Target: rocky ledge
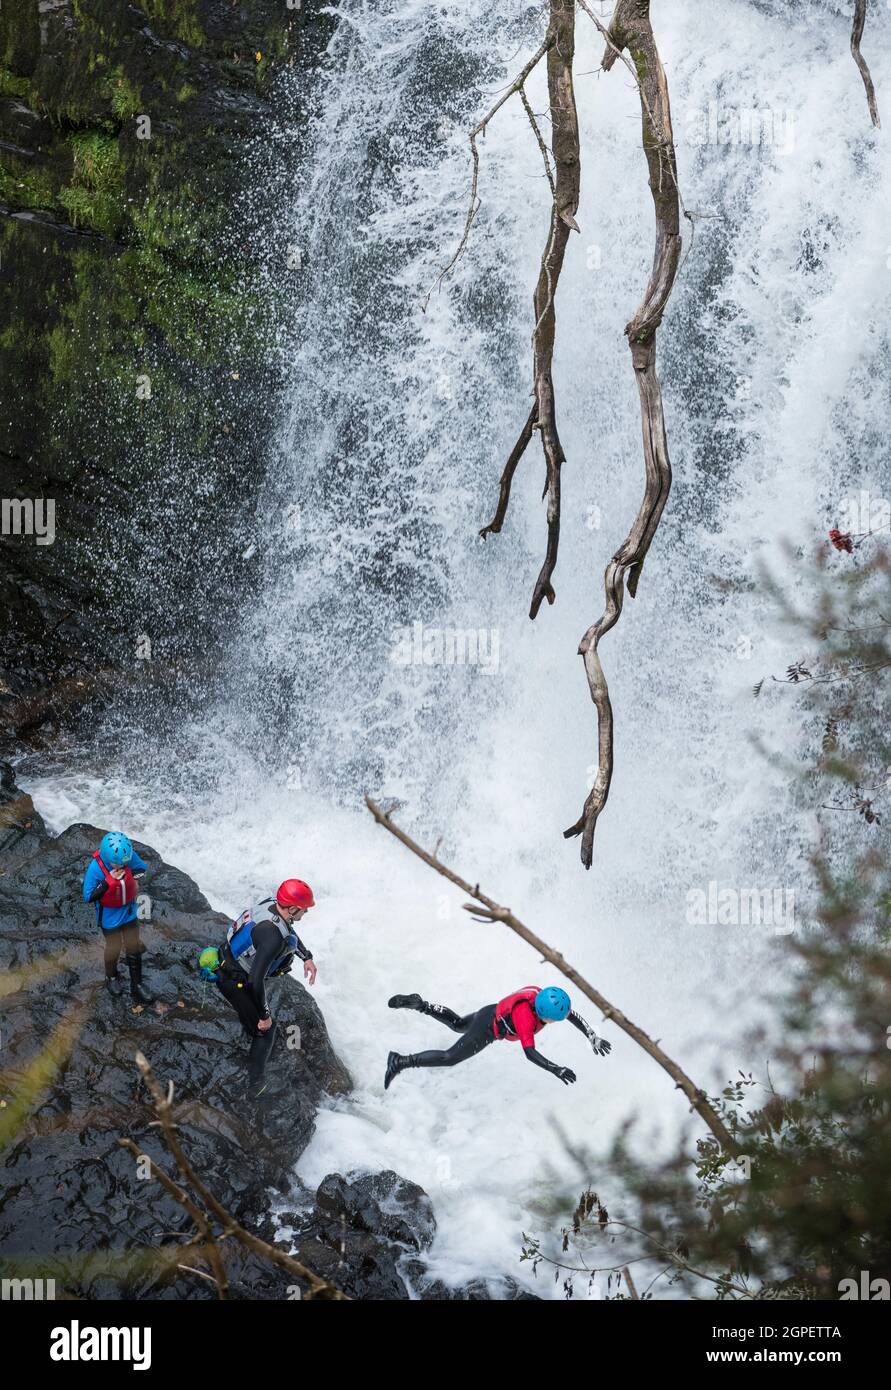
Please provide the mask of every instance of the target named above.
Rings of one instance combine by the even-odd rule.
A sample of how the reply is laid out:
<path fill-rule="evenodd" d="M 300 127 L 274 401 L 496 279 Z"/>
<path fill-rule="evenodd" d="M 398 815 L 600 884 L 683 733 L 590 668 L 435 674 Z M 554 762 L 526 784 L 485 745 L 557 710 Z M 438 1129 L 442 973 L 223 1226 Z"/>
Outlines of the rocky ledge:
<path fill-rule="evenodd" d="M 278 1041 L 268 1067 L 269 1087 L 259 1102 L 245 1101 L 244 1072 L 246 1049 L 234 1016 L 197 972 L 197 955 L 204 946 L 219 942 L 227 924 L 190 878 L 142 843 L 136 847 L 150 868 L 144 882 L 150 919 L 143 922 L 145 977 L 158 1001 L 145 1008 L 103 990 L 100 940 L 79 892 L 83 870 L 103 831 L 81 823 L 52 838 L 8 766 L 0 763 L 0 1004 L 2 1008 L 3 1067 L 0 1073 L 0 1272 L 4 1278 L 55 1278 L 57 1297 L 92 1298 L 204 1299 L 217 1297 L 211 1282 L 177 1266 L 177 1250 L 196 1233 L 190 1216 L 157 1182 L 138 1177 L 134 1157 L 118 1143 L 126 1137 L 176 1179 L 181 1177 L 154 1121 L 156 1112 L 133 1059 L 143 1052 L 162 1086 L 173 1085 L 180 1142 L 197 1175 L 244 1228 L 290 1252 L 354 1299 L 508 1299 L 529 1297 L 510 1279 L 451 1289 L 427 1275 L 424 1257 L 437 1229 L 432 1203 L 423 1189 L 392 1172 L 354 1177 L 330 1174 L 314 1193 L 301 1189 L 293 1169 L 311 1138 L 320 1103 L 350 1090 L 350 1076 L 331 1045 L 323 1016 L 305 988 L 292 976 L 277 982 Z M 224 1244 L 232 1297 L 251 1299 L 293 1299 L 301 1282 L 229 1239 Z"/>

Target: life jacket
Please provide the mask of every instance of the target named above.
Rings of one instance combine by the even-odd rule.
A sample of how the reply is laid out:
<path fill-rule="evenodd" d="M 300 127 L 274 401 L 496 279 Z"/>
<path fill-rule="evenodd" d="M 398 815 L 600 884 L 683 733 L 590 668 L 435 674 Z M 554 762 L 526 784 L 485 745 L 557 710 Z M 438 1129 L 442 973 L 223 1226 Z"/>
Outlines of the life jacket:
<path fill-rule="evenodd" d="M 510 1041 L 519 1041 L 518 1035 L 513 1025 L 512 1016 L 514 1008 L 523 1001 L 529 1005 L 533 1018 L 533 1033 L 537 1033 L 545 1026 L 545 1022 L 539 1018 L 534 1009 L 534 1001 L 541 988 L 537 986 L 528 986 L 502 999 L 496 1006 L 494 1024 L 495 1036 Z"/>
<path fill-rule="evenodd" d="M 227 931 L 227 943 L 228 953 L 249 975 L 252 967 L 251 962 L 256 950 L 252 937 L 253 929 L 258 923 L 255 916 L 256 909 L 252 907 L 244 910 Z M 298 937 L 284 923 L 278 916 L 267 912 L 267 916 L 258 918 L 261 923 L 269 922 L 276 926 L 282 939 L 282 949 L 267 972 L 267 976 L 274 975 L 297 949 Z M 268 907 L 273 902 L 270 898 L 262 901 L 258 906 L 262 908 Z"/>
<path fill-rule="evenodd" d="M 116 908 L 121 907 L 135 900 L 137 893 L 137 883 L 128 865 L 124 866 L 125 871 L 122 879 L 115 878 L 102 862 L 99 851 L 92 856 L 100 868 L 108 886 L 106 892 L 97 900 L 102 908 Z"/>

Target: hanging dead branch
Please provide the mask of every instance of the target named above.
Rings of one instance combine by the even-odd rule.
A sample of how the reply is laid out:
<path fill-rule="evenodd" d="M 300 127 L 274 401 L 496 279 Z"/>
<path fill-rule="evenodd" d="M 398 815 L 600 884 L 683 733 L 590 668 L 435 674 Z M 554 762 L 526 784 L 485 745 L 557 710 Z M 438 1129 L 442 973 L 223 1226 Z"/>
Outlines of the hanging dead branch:
<path fill-rule="evenodd" d="M 599 640 L 617 623 L 622 610 L 626 584 L 631 597 L 636 595 L 641 569 L 659 524 L 671 486 L 671 471 L 656 361 L 656 334 L 676 279 L 681 250 L 679 197 L 668 88 L 649 17 L 650 0 L 621 0 L 611 23 L 602 68 L 610 72 L 618 55 L 627 50 L 638 78 L 642 115 L 642 137 L 656 217 L 656 241 L 653 265 L 642 303 L 626 328 L 641 405 L 646 486 L 641 506 L 625 542 L 613 556 L 604 574 L 605 608 L 600 618 L 586 631 L 579 646 L 598 719 L 598 770 L 580 819 L 564 833 L 566 838 L 581 835 L 581 859 L 586 869 L 591 867 L 595 827 L 609 795 L 613 769 L 613 715 L 608 686 L 598 652 Z"/>
<path fill-rule="evenodd" d="M 576 220 L 580 189 L 580 156 L 578 123 L 572 75 L 575 39 L 575 0 L 551 0 L 548 34 L 545 40 L 554 173 L 552 178 L 546 150 L 524 93 L 524 103 L 542 151 L 553 195 L 550 222 L 533 298 L 534 326 L 532 337 L 534 404 L 506 464 L 500 480 L 498 505 L 492 521 L 480 531 L 481 538 L 500 532 L 506 515 L 514 473 L 534 433 L 539 431 L 545 460 L 548 534 L 545 558 L 533 590 L 529 617 L 535 618 L 544 600 L 555 602 L 552 578 L 558 555 L 560 524 L 560 470 L 565 457 L 558 433 L 552 369 L 556 322 L 555 297 L 570 231 L 579 229 Z"/>
<path fill-rule="evenodd" d="M 476 921 L 502 923 L 536 950 L 542 958 L 552 964 L 582 993 L 600 1009 L 604 1019 L 609 1019 L 627 1034 L 664 1069 L 688 1100 L 722 1148 L 733 1155 L 739 1154 L 739 1147 L 711 1105 L 706 1095 L 666 1053 L 642 1030 L 613 1005 L 566 961 L 561 953 L 551 948 L 518 919 L 509 908 L 503 907 L 440 861 L 435 855 L 426 851 L 393 821 L 370 797 L 366 795 L 365 803 L 375 820 L 420 859 L 475 900 L 464 905 L 464 910 L 470 913 Z"/>
<path fill-rule="evenodd" d="M 472 226 L 481 205 L 478 193 L 479 177 L 479 158 L 478 139 L 485 136 L 488 125 L 497 113 L 515 92 L 523 95 L 525 81 L 548 51 L 553 39 L 550 28 L 544 41 L 518 75 L 469 134 L 472 160 L 472 173 L 469 206 L 461 238 L 453 256 L 436 278 L 424 298 L 421 310 L 425 311 L 432 295 L 449 275 L 463 254 L 467 244 Z"/>
<path fill-rule="evenodd" d="M 140 1051 L 136 1055 L 136 1064 L 149 1089 L 166 1143 L 186 1182 L 206 1210 L 201 1209 L 189 1194 L 141 1152 L 131 1139 L 119 1139 L 119 1144 L 137 1158 L 149 1162 L 151 1174 L 189 1214 L 196 1225 L 201 1241 L 192 1243 L 209 1262 L 220 1299 L 228 1297 L 228 1282 L 217 1242 L 231 1236 L 254 1253 L 280 1267 L 294 1278 L 304 1281 L 309 1287 L 307 1298 L 318 1298 L 330 1301 L 348 1301 L 348 1296 L 327 1280 L 318 1276 L 300 1261 L 249 1232 L 220 1204 L 194 1171 L 180 1146 L 174 1121 L 172 1083 L 166 1096 L 144 1055 Z M 207 1212 L 211 1213 L 223 1229 L 215 1239 Z"/>
<path fill-rule="evenodd" d="M 877 104 L 876 92 L 869 68 L 861 52 L 861 43 L 865 27 L 867 12 L 867 0 L 855 0 L 855 9 L 851 41 L 851 51 L 861 75 L 865 87 L 870 115 L 874 126 L 880 129 L 881 125 Z"/>

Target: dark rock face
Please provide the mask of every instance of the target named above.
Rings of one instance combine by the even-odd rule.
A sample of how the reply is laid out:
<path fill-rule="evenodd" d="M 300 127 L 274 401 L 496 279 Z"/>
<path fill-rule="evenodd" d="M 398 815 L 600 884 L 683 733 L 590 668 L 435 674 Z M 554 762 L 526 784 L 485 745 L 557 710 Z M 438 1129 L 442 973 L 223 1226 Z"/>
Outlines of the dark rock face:
<path fill-rule="evenodd" d="M 161 1084 L 174 1083 L 183 1146 L 198 1173 L 224 1205 L 247 1225 L 261 1221 L 269 1205 L 268 1190 L 293 1191 L 291 1170 L 311 1137 L 320 1098 L 350 1089 L 350 1078 L 331 1047 L 322 1015 L 302 985 L 290 977 L 271 985 L 280 1035 L 268 1067 L 270 1086 L 259 1104 L 243 1101 L 246 1046 L 236 1018 L 212 984 L 202 982 L 195 963 L 201 947 L 224 940 L 227 919 L 214 911 L 192 881 L 143 844 L 136 847 L 151 868 L 143 884 L 151 899 L 151 921 L 143 924 L 145 978 L 159 1002 L 144 1009 L 103 990 L 100 934 L 79 894 L 83 871 L 102 831 L 79 824 L 52 840 L 32 813 L 27 857 L 20 857 L 24 839 L 0 853 L 0 951 L 4 1053 L 0 1131 L 5 1141 L 0 1198 L 0 1248 L 7 1263 L 38 1254 L 48 1276 L 76 1297 L 193 1295 L 201 1279 L 165 1274 L 160 1262 L 192 1225 L 182 1208 L 157 1185 L 137 1177 L 132 1156 L 117 1145 L 127 1136 L 170 1173 L 176 1168 L 151 1122 L 154 1114 L 133 1060 L 137 1050 L 145 1054 Z M 245 1296 L 287 1297 L 281 1271 L 246 1272 L 239 1254 L 235 1279 L 246 1281 Z M 0 781 L 1 809 L 24 807 L 6 768 Z"/>

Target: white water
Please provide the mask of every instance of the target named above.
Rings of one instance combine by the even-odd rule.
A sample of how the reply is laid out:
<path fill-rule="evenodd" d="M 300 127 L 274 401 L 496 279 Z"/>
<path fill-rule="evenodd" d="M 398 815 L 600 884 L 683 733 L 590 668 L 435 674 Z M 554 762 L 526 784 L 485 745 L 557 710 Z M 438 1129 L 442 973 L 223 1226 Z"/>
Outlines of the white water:
<path fill-rule="evenodd" d="M 638 97 L 624 70 L 597 77 L 601 46 L 580 14 L 577 92 L 583 139 L 582 205 L 558 297 L 557 408 L 567 460 L 557 603 L 531 624 L 525 614 L 545 543 L 540 455 L 529 449 L 503 536 L 482 543 L 475 534 L 494 508 L 498 475 L 528 407 L 530 292 L 548 216 L 540 157 L 520 105 L 510 102 L 482 141 L 481 208 L 466 256 L 423 316 L 421 298 L 460 237 L 469 182 L 465 131 L 540 40 L 537 19 L 525 30 L 479 0 L 433 5 L 416 0 L 346 1 L 329 74 L 317 92 L 316 151 L 297 184 L 294 236 L 307 266 L 286 352 L 293 385 L 257 526 L 275 561 L 233 645 L 231 698 L 161 753 L 138 745 L 122 767 L 36 774 L 28 783 L 54 828 L 79 818 L 124 828 L 194 875 L 214 904 L 231 911 L 290 873 L 308 878 L 320 903 L 306 930 L 320 967 L 317 994 L 335 1044 L 356 1078 L 356 1094 L 323 1113 L 299 1175 L 391 1166 L 431 1192 L 440 1224 L 433 1261 L 444 1278 L 515 1271 L 522 1231 L 547 1231 L 542 1212 L 554 1195 L 583 1185 L 555 1129 L 598 1151 L 630 1112 L 672 1129 L 685 1111 L 665 1075 L 612 1028 L 613 1056 L 598 1060 L 571 1029 L 549 1032 L 544 1050 L 579 1073 L 567 1091 L 505 1046 L 453 1071 L 410 1073 L 382 1092 L 385 1053 L 451 1043 L 431 1020 L 387 1011 L 388 995 L 407 990 L 468 1010 L 529 982 L 560 982 L 518 939 L 467 919 L 459 896 L 373 825 L 360 804 L 363 790 L 406 801 L 398 816 L 466 875 L 516 911 L 706 1085 L 758 1062 L 738 1040 L 778 962 L 782 938 L 758 929 L 687 926 L 686 892 L 707 884 L 803 887 L 808 824 L 786 795 L 786 777 L 751 751 L 752 731 L 780 746 L 798 727 L 794 694 L 782 687 L 753 702 L 752 685 L 801 655 L 772 624 L 769 603 L 747 586 L 760 556 L 781 569 L 780 539 L 810 547 L 850 491 L 888 495 L 883 448 L 867 422 L 887 409 L 890 191 L 886 138 L 873 135 L 837 5 L 802 26 L 747 0 L 654 0 L 653 13 L 670 83 L 685 205 L 703 214 L 661 335 L 661 364 L 676 485 L 637 595 L 602 648 L 617 720 L 616 774 L 588 876 L 560 831 L 578 817 L 594 752 L 594 719 L 575 645 L 600 604 L 602 570 L 630 524 L 643 489 L 638 407 L 623 328 L 642 292 L 652 250 L 652 209 L 640 144 Z M 390 662 L 393 629 L 414 623 L 498 630 L 498 672 Z M 694 114 L 713 103 L 774 113 L 778 147 L 693 143 Z M 891 120 L 888 17 L 879 13 L 865 48 Z M 545 108 L 541 74 L 529 86 L 535 111 Z"/>

